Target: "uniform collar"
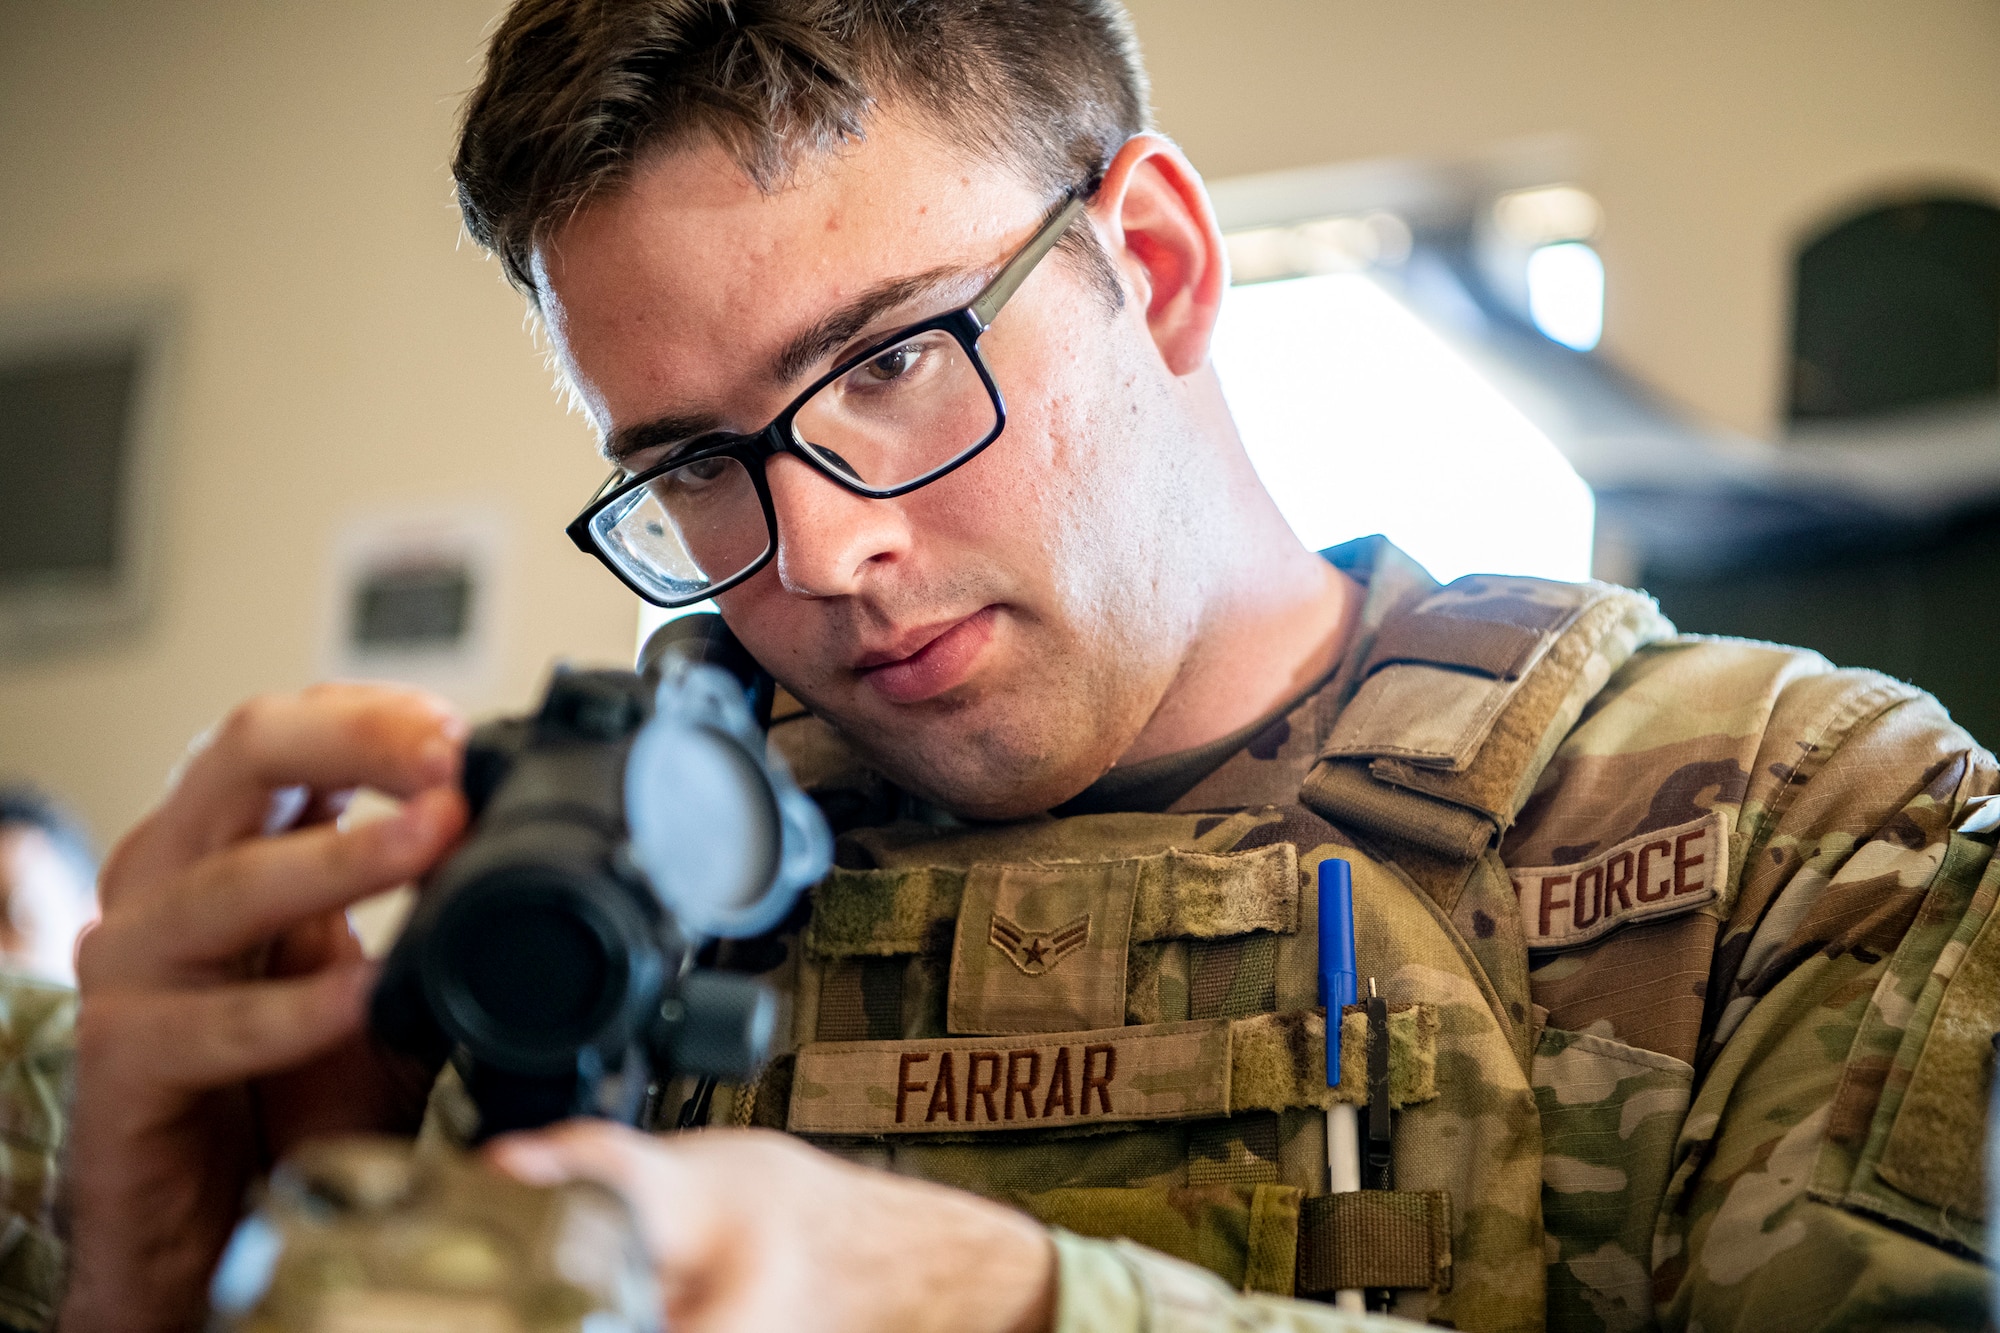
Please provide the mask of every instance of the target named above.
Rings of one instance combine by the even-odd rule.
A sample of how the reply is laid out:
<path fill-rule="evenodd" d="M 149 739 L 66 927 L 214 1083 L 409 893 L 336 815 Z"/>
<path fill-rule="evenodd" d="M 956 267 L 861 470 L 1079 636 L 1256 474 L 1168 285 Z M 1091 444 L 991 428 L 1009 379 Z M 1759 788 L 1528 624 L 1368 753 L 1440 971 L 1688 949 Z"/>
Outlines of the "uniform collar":
<path fill-rule="evenodd" d="M 1204 745 L 1113 769 L 1052 813 L 1059 816 L 1113 812 L 1219 808 L 1293 797 L 1314 761 L 1333 720 L 1359 687 L 1361 670 L 1381 625 L 1393 614 L 1436 591 L 1439 585 L 1422 566 L 1381 535 L 1351 541 L 1319 553 L 1365 589 L 1364 601 L 1346 651 L 1330 673 L 1309 688 L 1238 731 Z"/>

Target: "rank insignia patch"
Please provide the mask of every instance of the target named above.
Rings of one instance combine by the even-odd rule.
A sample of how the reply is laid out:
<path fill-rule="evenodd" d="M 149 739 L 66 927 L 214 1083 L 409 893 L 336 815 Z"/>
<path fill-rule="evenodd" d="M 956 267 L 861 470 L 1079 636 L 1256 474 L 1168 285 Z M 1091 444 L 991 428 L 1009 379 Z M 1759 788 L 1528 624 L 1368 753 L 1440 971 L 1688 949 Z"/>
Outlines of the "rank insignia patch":
<path fill-rule="evenodd" d="M 992 918 L 989 934 L 990 943 L 1004 952 L 1021 972 L 1030 976 L 1040 976 L 1050 971 L 1063 959 L 1087 943 L 1090 931 L 1090 917 L 1087 913 L 1052 931 L 1027 931 L 997 911 Z"/>
<path fill-rule="evenodd" d="M 982 863 L 970 867 L 955 929 L 946 1011 L 946 1029 L 952 1036 L 1054 1033 L 1108 1029 L 1126 1019 L 1126 972 L 1138 877 L 1136 861 L 1119 861 L 1009 865 Z"/>

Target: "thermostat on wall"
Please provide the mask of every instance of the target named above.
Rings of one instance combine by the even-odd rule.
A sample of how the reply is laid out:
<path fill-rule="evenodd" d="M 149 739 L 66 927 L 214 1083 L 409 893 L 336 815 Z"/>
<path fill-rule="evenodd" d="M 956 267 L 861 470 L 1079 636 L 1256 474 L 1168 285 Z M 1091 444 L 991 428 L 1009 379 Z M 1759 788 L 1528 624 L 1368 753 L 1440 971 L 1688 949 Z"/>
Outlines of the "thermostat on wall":
<path fill-rule="evenodd" d="M 495 647 L 494 621 L 502 525 L 497 511 L 458 510 L 449 512 L 355 515 L 338 534 L 334 544 L 326 674 L 337 677 L 390 679 L 426 686 L 466 703 L 485 689 L 493 673 Z"/>

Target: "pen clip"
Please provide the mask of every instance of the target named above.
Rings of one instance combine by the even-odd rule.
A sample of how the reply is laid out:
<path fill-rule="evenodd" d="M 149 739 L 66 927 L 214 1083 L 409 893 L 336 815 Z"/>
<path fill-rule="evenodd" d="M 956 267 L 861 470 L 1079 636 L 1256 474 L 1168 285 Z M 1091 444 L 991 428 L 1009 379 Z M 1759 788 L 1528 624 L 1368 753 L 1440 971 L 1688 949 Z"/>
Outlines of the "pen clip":
<path fill-rule="evenodd" d="M 1371 976 L 1366 1007 L 1368 1036 L 1367 1055 L 1367 1161 L 1372 1189 L 1392 1188 L 1391 1111 L 1389 1091 L 1390 1047 L 1386 1002 L 1377 992 L 1375 979 Z"/>

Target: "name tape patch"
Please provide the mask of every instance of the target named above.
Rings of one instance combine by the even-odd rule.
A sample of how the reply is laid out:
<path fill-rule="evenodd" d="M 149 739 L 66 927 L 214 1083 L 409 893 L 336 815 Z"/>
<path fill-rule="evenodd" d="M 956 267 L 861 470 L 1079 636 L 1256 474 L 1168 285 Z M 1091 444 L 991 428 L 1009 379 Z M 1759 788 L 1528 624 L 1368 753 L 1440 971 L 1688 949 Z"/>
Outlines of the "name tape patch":
<path fill-rule="evenodd" d="M 1510 868 L 1529 950 L 1559 950 L 1587 944 L 1626 924 L 1687 912 L 1713 900 L 1727 871 L 1727 821 L 1723 813 L 1710 813 L 1684 824 L 1639 835 L 1569 866 Z"/>
<path fill-rule="evenodd" d="M 1017 1130 L 1077 1124 L 1157 1120 L 1228 1114 L 1230 1102 L 1231 1030 L 1228 1020 L 1205 1020 L 1032 1036 L 885 1042 L 814 1043 L 798 1051 L 787 1128 L 798 1133 L 879 1135 Z"/>

